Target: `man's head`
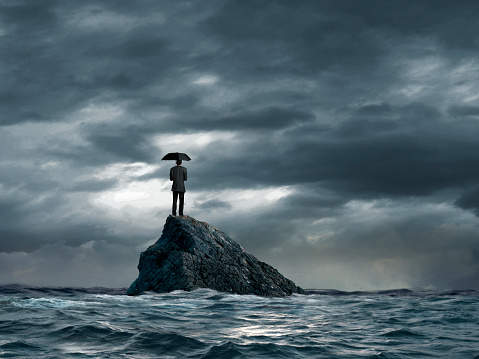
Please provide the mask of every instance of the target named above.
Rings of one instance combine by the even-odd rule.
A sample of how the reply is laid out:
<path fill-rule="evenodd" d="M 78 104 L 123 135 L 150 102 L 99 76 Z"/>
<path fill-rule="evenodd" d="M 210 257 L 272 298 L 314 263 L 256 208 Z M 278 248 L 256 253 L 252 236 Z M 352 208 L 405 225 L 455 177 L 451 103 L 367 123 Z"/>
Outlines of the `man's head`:
<path fill-rule="evenodd" d="M 177 160 L 176 163 L 178 166 L 182 164 L 182 160 Z"/>

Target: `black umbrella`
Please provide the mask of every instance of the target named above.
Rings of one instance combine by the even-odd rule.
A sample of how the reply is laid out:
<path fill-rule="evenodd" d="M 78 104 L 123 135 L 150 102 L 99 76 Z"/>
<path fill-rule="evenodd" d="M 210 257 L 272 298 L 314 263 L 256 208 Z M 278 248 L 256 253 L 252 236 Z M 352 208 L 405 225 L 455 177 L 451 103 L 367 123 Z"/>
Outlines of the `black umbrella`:
<path fill-rule="evenodd" d="M 188 154 L 175 152 L 176 153 L 169 153 L 162 158 L 162 160 L 182 160 L 189 161 L 192 159 L 187 155 Z"/>

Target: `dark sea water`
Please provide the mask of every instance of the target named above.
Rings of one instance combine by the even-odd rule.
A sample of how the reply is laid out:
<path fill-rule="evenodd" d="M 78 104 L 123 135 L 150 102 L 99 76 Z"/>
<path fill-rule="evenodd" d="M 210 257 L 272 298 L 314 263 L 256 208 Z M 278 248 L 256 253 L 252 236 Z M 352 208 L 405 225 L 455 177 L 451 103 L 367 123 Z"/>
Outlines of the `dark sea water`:
<path fill-rule="evenodd" d="M 310 291 L 310 295 L 296 295 L 285 298 L 267 298 L 226 294 L 208 290 L 189 292 L 179 291 L 167 294 L 150 294 L 134 297 L 124 295 L 126 289 L 89 288 L 31 288 L 19 286 L 0 286 L 0 358 L 13 358 L 423 358 L 479 358 L 479 291 L 458 291 L 444 292 L 397 290 L 378 292 L 347 292 L 320 290 Z"/>

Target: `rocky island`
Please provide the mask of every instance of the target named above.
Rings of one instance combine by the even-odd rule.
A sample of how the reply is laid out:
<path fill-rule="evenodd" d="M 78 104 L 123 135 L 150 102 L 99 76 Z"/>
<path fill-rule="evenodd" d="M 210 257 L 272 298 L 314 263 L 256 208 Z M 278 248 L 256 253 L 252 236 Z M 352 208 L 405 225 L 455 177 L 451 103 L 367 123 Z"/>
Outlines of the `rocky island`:
<path fill-rule="evenodd" d="M 294 293 L 305 294 L 305 291 L 290 280 L 281 275 L 275 268 L 257 259 L 246 251 L 226 234 L 205 222 L 198 221 L 190 216 L 175 217 L 170 215 L 167 219 L 161 236 L 157 242 L 141 253 L 138 267 L 139 276 L 131 285 L 127 291 L 127 295 L 137 295 L 147 291 L 152 291 L 161 293 L 179 290 L 191 291 L 200 288 L 207 288 L 219 291 L 240 294 L 249 294 L 278 297 L 290 295 Z"/>

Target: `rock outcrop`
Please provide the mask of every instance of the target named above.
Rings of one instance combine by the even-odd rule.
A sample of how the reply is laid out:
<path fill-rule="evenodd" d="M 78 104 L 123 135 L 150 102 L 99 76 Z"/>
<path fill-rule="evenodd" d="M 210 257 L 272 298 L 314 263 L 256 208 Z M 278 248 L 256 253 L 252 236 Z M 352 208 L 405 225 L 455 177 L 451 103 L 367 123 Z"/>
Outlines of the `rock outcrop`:
<path fill-rule="evenodd" d="M 225 234 L 207 223 L 198 221 L 189 216 L 175 217 L 170 215 L 167 219 L 161 236 L 157 242 L 141 253 L 138 267 L 139 275 L 127 291 L 127 295 L 138 295 L 145 291 L 168 292 L 175 290 L 184 290 L 189 291 L 201 288 L 208 288 L 223 292 L 242 294 L 253 294 L 261 296 L 284 296 L 296 293 L 305 294 L 304 290 L 297 286 L 271 266 L 258 260 Z"/>

